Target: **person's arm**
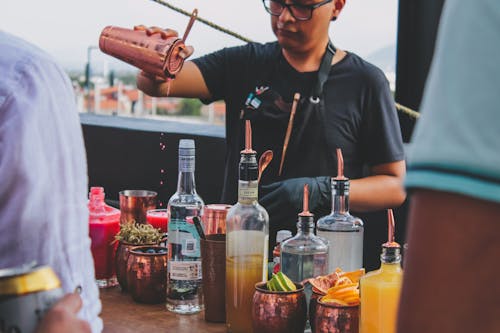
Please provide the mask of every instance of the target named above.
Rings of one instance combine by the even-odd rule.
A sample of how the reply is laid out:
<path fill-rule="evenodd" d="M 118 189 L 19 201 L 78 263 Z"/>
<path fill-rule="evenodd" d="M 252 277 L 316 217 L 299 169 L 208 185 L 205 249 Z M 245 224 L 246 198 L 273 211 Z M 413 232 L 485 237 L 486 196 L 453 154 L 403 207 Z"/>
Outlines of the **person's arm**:
<path fill-rule="evenodd" d="M 409 219 L 408 250 L 405 256 L 405 270 L 399 312 L 398 333 L 437 333 L 472 332 L 491 333 L 499 331 L 500 323 L 499 309 L 500 289 L 495 285 L 495 280 L 500 274 L 498 259 L 500 248 L 498 237 L 500 233 L 500 204 L 451 193 L 426 190 L 416 190 L 412 195 Z"/>
<path fill-rule="evenodd" d="M 166 97 L 166 96 L 191 98 L 210 99 L 211 97 L 210 93 L 203 77 L 196 64 L 190 61 L 186 61 L 181 70 L 174 79 L 169 82 L 162 80 L 158 80 L 144 72 L 140 72 L 137 77 L 137 87 L 146 94 L 155 97 Z"/>
<path fill-rule="evenodd" d="M 63 332 L 86 333 L 90 333 L 91 331 L 89 323 L 78 318 L 77 315 L 82 306 L 82 300 L 79 295 L 75 293 L 71 293 L 66 295 L 53 306 L 45 315 L 37 328 L 36 333 L 54 333 Z"/>
<path fill-rule="evenodd" d="M 406 169 L 404 160 L 394 162 L 376 165 L 371 168 L 372 175 L 364 178 L 350 180 L 349 206 L 352 210 L 360 212 L 378 210 L 390 208 L 395 208 L 401 205 L 406 198 L 406 194 L 402 185 Z"/>

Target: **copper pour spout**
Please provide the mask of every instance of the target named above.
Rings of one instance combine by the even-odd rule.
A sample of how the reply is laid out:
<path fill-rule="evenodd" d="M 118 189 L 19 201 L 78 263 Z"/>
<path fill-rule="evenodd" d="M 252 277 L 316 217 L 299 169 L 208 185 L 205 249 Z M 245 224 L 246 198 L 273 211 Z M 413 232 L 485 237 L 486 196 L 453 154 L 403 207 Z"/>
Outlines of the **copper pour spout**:
<path fill-rule="evenodd" d="M 392 208 L 387 210 L 388 216 L 388 239 L 387 243 L 383 244 L 386 247 L 400 247 L 400 245 L 394 240 L 395 226 L 395 221 Z"/>
<path fill-rule="evenodd" d="M 297 105 L 300 98 L 300 94 L 295 92 L 292 107 L 288 124 L 286 132 L 285 137 L 283 148 L 280 165 L 279 170 L 279 176 L 281 176 L 285 157 L 292 130 L 294 117 L 296 112 Z"/>
<path fill-rule="evenodd" d="M 182 41 L 184 44 L 190 31 L 194 23 L 197 18 L 198 14 L 198 10 L 196 9 L 194 9 L 192 13 L 184 34 L 182 38 Z"/>
<path fill-rule="evenodd" d="M 252 133 L 251 124 L 250 120 L 246 120 L 245 125 L 245 149 L 241 152 L 244 153 L 250 154 L 252 153 L 256 153 L 252 148 Z"/>
<path fill-rule="evenodd" d="M 337 159 L 337 175 L 336 179 L 346 179 L 346 177 L 344 175 L 344 161 L 341 149 L 339 148 L 336 149 Z"/>
<path fill-rule="evenodd" d="M 301 216 L 313 216 L 313 215 L 309 210 L 309 193 L 308 184 L 305 184 L 303 190 L 303 211 L 298 215 Z"/>

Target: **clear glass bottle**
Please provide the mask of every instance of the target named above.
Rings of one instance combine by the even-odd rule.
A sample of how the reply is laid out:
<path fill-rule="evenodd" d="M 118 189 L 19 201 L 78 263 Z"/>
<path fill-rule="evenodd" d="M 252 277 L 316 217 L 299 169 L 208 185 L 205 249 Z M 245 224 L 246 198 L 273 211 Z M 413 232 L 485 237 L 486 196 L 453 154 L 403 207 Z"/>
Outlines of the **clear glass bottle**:
<path fill-rule="evenodd" d="M 194 140 L 181 139 L 179 143 L 179 173 L 177 190 L 170 199 L 167 206 L 169 216 L 168 233 L 168 256 L 167 309 L 170 311 L 183 314 L 195 313 L 203 310 L 203 301 L 200 244 L 199 236 L 191 218 L 195 216 L 201 217 L 204 203 L 196 191 L 195 180 L 195 145 Z"/>
<path fill-rule="evenodd" d="M 398 307 L 403 275 L 403 271 L 401 267 L 401 250 L 400 245 L 393 240 L 393 228 L 389 227 L 389 242 L 382 244 L 381 265 L 379 269 L 368 273 L 360 279 L 360 294 L 361 298 L 360 311 L 360 332 L 381 333 L 395 333 Z M 388 210 L 390 224 L 394 225 L 392 211 Z"/>
<path fill-rule="evenodd" d="M 308 211 L 308 192 L 307 185 L 305 185 L 304 192 L 304 211 L 298 214 L 297 233 L 295 236 L 284 241 L 281 245 L 281 271 L 293 281 L 297 283 L 301 283 L 305 279 L 327 274 L 328 254 L 328 245 L 320 238 L 314 235 L 314 215 Z"/>
<path fill-rule="evenodd" d="M 332 178 L 331 184 L 332 192 L 332 210 L 330 214 L 321 218 L 317 221 L 316 230 L 318 236 L 326 239 L 329 243 L 329 250 L 328 271 L 332 272 L 338 267 L 345 271 L 351 271 L 359 269 L 363 267 L 363 235 L 364 229 L 362 220 L 360 218 L 353 216 L 349 213 L 349 192 L 350 180 L 343 175 L 343 158 L 340 149 L 337 149 L 338 171 L 337 177 Z"/>
<path fill-rule="evenodd" d="M 276 272 L 281 270 L 280 262 L 281 258 L 281 243 L 285 240 L 292 237 L 292 235 L 291 231 L 287 230 L 280 230 L 277 232 L 276 239 L 276 244 L 273 250 L 273 273 L 277 273 Z"/>
<path fill-rule="evenodd" d="M 241 152 L 239 171 L 238 202 L 228 211 L 226 226 L 227 235 L 226 250 L 226 321 L 229 332 L 238 333 L 252 332 L 252 321 L 251 310 L 255 283 L 267 280 L 268 245 L 269 233 L 269 219 L 267 211 L 258 203 L 258 168 L 256 152 L 251 149 L 249 129 L 249 122 L 247 121 L 246 149 Z"/>

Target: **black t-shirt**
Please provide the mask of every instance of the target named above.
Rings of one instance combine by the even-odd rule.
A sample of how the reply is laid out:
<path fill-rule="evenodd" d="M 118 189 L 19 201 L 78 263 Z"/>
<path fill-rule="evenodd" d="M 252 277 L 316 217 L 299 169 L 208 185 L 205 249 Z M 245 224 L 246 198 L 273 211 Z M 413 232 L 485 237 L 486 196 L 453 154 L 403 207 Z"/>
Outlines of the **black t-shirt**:
<path fill-rule="evenodd" d="M 306 176 L 329 176 L 336 175 L 336 160 L 334 147 L 342 148 L 346 176 L 353 179 L 365 176 L 370 166 L 404 159 L 402 140 L 398 119 L 388 83 L 382 71 L 352 53 L 347 53 L 346 57 L 332 67 L 323 89 L 324 117 L 312 123 L 305 131 L 306 137 L 315 136 L 315 140 L 290 141 L 290 145 L 295 145 L 303 156 L 302 160 L 295 158 L 293 166 L 285 166 L 282 176 L 278 178 L 278 171 L 285 134 L 288 121 L 288 117 L 275 121 L 267 119 L 258 119 L 252 122 L 254 148 L 259 155 L 266 149 L 272 149 L 275 155 L 271 164 L 264 173 L 261 183 L 266 184 L 282 179 Z M 311 90 L 317 79 L 317 72 L 297 72 L 285 59 L 277 42 L 264 44 L 252 43 L 243 46 L 226 48 L 194 60 L 201 72 L 213 99 L 204 103 L 223 99 L 226 104 L 226 130 L 227 150 L 225 164 L 225 177 L 221 202 L 232 204 L 237 201 L 238 167 L 240 152 L 244 147 L 243 121 L 240 117 L 248 94 L 263 86 L 268 87 L 282 97 L 283 101 L 291 105 L 294 93 L 299 92 L 304 99 L 309 98 Z M 309 167 L 315 163 L 312 152 L 319 149 L 328 150 L 323 167 Z M 293 125 L 302 122 L 300 105 Z"/>

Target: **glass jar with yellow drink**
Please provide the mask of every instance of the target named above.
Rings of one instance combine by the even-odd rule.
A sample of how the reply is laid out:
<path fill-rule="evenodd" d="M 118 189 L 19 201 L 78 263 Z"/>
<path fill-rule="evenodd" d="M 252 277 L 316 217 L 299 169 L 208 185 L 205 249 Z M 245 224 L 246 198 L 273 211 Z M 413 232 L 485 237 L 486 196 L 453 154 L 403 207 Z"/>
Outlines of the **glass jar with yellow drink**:
<path fill-rule="evenodd" d="M 379 269 L 368 273 L 360 279 L 360 285 L 361 304 L 360 311 L 360 333 L 396 333 L 396 328 L 397 314 L 402 281 L 403 273 L 401 266 L 401 250 L 400 245 L 393 240 L 394 220 L 391 209 L 389 212 L 389 242 L 382 244 L 381 265 Z"/>

